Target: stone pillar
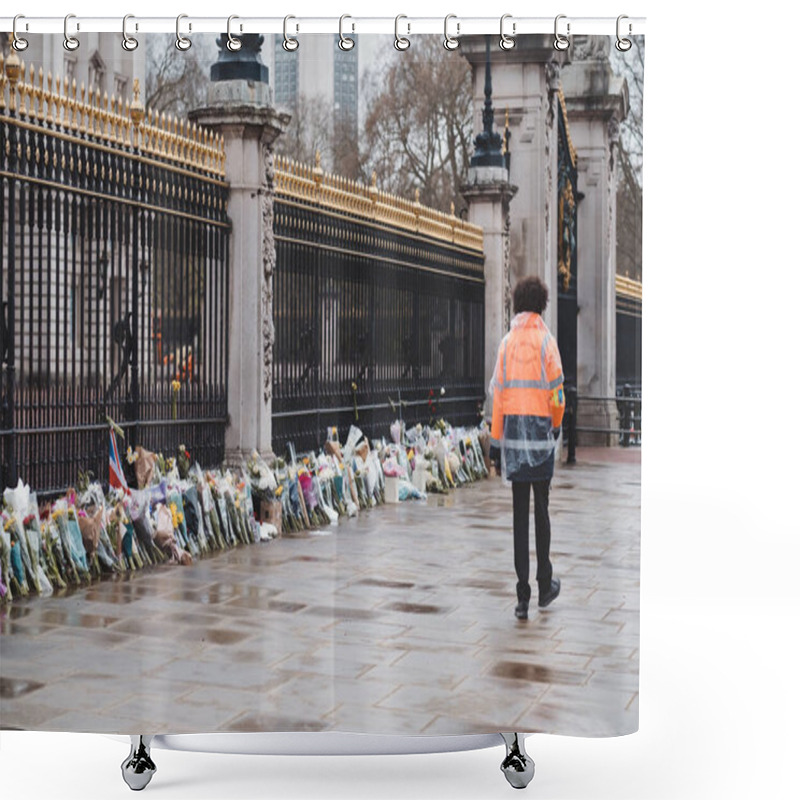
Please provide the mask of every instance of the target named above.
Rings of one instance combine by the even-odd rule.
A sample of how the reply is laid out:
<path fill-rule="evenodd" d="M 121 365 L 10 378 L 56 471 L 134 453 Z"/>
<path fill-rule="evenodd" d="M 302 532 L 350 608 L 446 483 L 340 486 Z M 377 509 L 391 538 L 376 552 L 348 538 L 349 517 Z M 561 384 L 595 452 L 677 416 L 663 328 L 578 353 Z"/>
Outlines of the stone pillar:
<path fill-rule="evenodd" d="M 219 62 L 213 66 L 207 105 L 190 113 L 192 120 L 224 136 L 226 159 L 226 179 L 230 185 L 228 212 L 231 222 L 229 261 L 229 328 L 228 405 L 230 424 L 226 431 L 226 463 L 238 464 L 256 447 L 262 454 L 271 452 L 272 363 L 274 335 L 272 307 L 275 248 L 273 234 L 274 185 L 273 144 L 289 123 L 290 117 L 274 109 L 266 71 L 257 54 L 264 37 L 254 34 L 242 35 L 243 47 L 238 54 L 243 66 L 236 65 L 223 46 L 224 36 L 216 41 L 222 52 Z"/>
<path fill-rule="evenodd" d="M 508 172 L 505 168 L 493 167 L 470 167 L 468 175 L 468 182 L 460 188 L 469 205 L 469 222 L 483 227 L 485 260 L 484 272 L 485 280 L 485 379 L 484 384 L 487 389 L 492 378 L 501 339 L 509 329 L 512 309 L 511 296 L 512 289 L 509 251 L 510 201 L 518 189 L 508 183 Z"/>
<path fill-rule="evenodd" d="M 516 46 L 508 51 L 501 50 L 494 41 L 491 56 L 493 100 L 499 119 L 506 117 L 510 136 L 510 159 L 508 179 L 518 190 L 510 217 L 509 236 L 509 263 L 511 287 L 522 277 L 537 274 L 550 288 L 551 300 L 543 316 L 548 326 L 555 334 L 557 330 L 557 173 L 558 127 L 557 113 L 558 65 L 567 57 L 554 49 L 550 35 L 525 35 L 516 37 Z M 485 58 L 483 48 L 483 37 L 462 37 L 460 49 L 471 64 L 473 73 L 473 101 L 477 116 L 481 105 Z"/>
<path fill-rule="evenodd" d="M 562 68 L 561 81 L 567 107 L 571 137 L 578 156 L 578 187 L 583 196 L 578 207 L 578 359 L 579 427 L 619 428 L 616 404 L 613 400 L 585 400 L 586 396 L 614 398 L 616 389 L 616 167 L 615 150 L 618 140 L 619 124 L 628 112 L 627 83 L 614 74 L 609 64 L 610 38 L 597 36 L 574 36 L 572 62 Z M 619 441 L 616 435 L 579 433 L 579 443 L 587 445 L 611 445 Z"/>

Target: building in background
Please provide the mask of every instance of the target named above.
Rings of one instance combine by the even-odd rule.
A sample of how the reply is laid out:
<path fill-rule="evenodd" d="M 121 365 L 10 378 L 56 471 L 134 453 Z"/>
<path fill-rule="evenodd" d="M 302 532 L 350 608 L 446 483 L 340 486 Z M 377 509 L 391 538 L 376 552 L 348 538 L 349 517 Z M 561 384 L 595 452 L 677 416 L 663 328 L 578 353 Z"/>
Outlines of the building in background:
<path fill-rule="evenodd" d="M 130 52 L 123 49 L 120 44 L 121 36 L 117 33 L 81 33 L 77 36 L 80 44 L 76 50 L 69 52 L 63 46 L 63 40 L 57 36 L 28 34 L 29 47 L 19 56 L 25 63 L 27 72 L 32 65 L 37 74 L 41 66 L 45 80 L 48 74 L 61 78 L 65 85 L 71 85 L 74 79 L 78 92 L 82 86 L 96 94 L 98 90 L 102 98 L 106 93 L 110 98 L 116 96 L 124 102 L 132 99 L 133 80 L 138 78 L 143 87 L 145 82 L 146 58 L 146 37 L 140 35 L 138 48 Z"/>
<path fill-rule="evenodd" d="M 331 35 L 329 48 L 300 46 L 296 51 L 288 52 L 282 47 L 283 35 L 277 34 L 266 38 L 263 53 L 264 63 L 269 66 L 276 107 L 292 112 L 297 112 L 301 99 L 330 110 L 328 135 L 335 139 L 345 138 L 350 142 L 357 142 L 359 123 L 359 43 L 348 52 L 339 48 L 339 35 Z"/>

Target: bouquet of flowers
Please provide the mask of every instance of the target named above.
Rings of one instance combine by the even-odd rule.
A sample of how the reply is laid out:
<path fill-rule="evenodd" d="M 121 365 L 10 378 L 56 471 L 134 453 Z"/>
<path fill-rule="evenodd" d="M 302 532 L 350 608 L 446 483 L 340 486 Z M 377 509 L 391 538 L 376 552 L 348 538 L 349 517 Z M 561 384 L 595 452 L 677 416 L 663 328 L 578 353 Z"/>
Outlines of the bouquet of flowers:
<path fill-rule="evenodd" d="M 54 522 L 50 517 L 50 506 L 46 506 L 41 516 L 42 546 L 43 557 L 48 577 L 54 588 L 63 589 L 67 587 L 69 574 L 68 561 L 63 549 L 59 532 Z"/>
<path fill-rule="evenodd" d="M 171 513 L 177 541 L 181 548 L 188 550 L 194 558 L 199 556 L 200 551 L 199 544 L 194 537 L 190 537 L 187 530 L 182 495 L 176 487 L 171 486 L 167 498 L 167 506 Z"/>
<path fill-rule="evenodd" d="M 21 596 L 27 596 L 30 591 L 22 558 L 21 540 L 17 531 L 15 519 L 12 515 L 5 519 L 0 537 L 2 541 L 2 549 L 4 596 L 11 598 L 16 595 Z"/>
<path fill-rule="evenodd" d="M 204 515 L 201 506 L 197 485 L 190 485 L 185 490 L 183 494 L 183 502 L 186 528 L 188 533 L 189 538 L 197 542 L 201 554 L 206 554 L 211 551 L 211 546 L 205 530 Z"/>
<path fill-rule="evenodd" d="M 165 504 L 159 503 L 155 509 L 155 530 L 154 541 L 161 550 L 169 555 L 170 563 L 185 565 L 191 565 L 193 561 L 191 554 L 179 546 L 175 533 L 173 514 Z"/>
<path fill-rule="evenodd" d="M 155 531 L 152 519 L 150 515 L 151 494 L 148 490 L 140 491 L 133 490 L 126 508 L 132 524 L 141 551 L 147 556 L 147 560 L 152 564 L 164 563 L 168 557 L 155 542 Z"/>

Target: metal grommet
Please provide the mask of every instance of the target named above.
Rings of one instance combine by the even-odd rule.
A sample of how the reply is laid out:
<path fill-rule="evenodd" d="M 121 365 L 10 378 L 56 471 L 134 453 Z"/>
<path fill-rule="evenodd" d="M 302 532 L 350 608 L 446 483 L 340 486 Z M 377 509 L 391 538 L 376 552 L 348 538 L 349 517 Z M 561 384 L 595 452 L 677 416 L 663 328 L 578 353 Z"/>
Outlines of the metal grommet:
<path fill-rule="evenodd" d="M 288 35 L 288 20 L 296 19 L 293 15 L 288 15 L 284 18 L 283 33 L 284 36 L 283 47 L 287 52 L 293 52 L 297 50 L 299 46 L 299 40 L 295 37 Z M 296 25 L 296 32 L 298 29 Z"/>
<path fill-rule="evenodd" d="M 449 14 L 445 17 L 444 24 L 444 37 L 443 46 L 449 51 L 453 51 L 459 47 L 458 35 L 460 35 L 460 22 L 456 22 L 456 37 L 451 37 L 448 32 L 448 20 L 457 18 L 455 14 Z"/>
<path fill-rule="evenodd" d="M 568 37 L 570 34 L 570 21 L 567 22 L 567 32 L 566 36 L 561 34 L 558 29 L 560 19 L 567 19 L 567 15 L 561 14 L 556 16 L 554 26 L 555 39 L 554 42 L 554 48 L 559 51 L 564 51 L 569 47 L 570 43 Z"/>
<path fill-rule="evenodd" d="M 504 23 L 506 19 L 512 18 L 512 14 L 505 14 L 501 17 L 500 24 L 500 48 L 504 50 L 509 50 L 514 48 L 516 43 L 514 37 L 516 34 L 516 23 L 512 21 L 512 35 L 510 36 L 506 35 L 504 31 Z"/>
<path fill-rule="evenodd" d="M 135 15 L 128 14 L 123 17 L 122 32 L 123 38 L 121 43 L 124 50 L 131 52 L 135 50 L 138 46 L 138 40 L 135 38 L 128 35 L 127 30 L 127 23 L 129 19 L 133 19 Z M 135 25 L 135 30 L 138 30 L 138 24 Z"/>
<path fill-rule="evenodd" d="M 80 41 L 75 37 L 69 34 L 68 27 L 69 20 L 76 18 L 76 14 L 69 14 L 65 16 L 64 23 L 64 35 L 63 48 L 69 52 L 74 52 L 80 45 Z M 79 24 L 76 24 L 76 30 L 79 30 Z"/>
<path fill-rule="evenodd" d="M 26 50 L 29 45 L 28 40 L 19 36 L 17 32 L 17 22 L 21 19 L 25 19 L 25 15 L 17 15 L 13 17 L 12 30 L 12 40 L 11 44 L 15 51 L 20 52 Z M 27 23 L 26 25 L 26 31 L 27 29 Z"/>
<path fill-rule="evenodd" d="M 231 26 L 232 21 L 240 18 L 235 15 L 228 16 L 227 25 L 227 38 L 226 47 L 231 52 L 236 52 L 240 50 L 242 46 L 242 40 L 232 35 Z"/>
<path fill-rule="evenodd" d="M 398 15 L 395 19 L 395 37 L 394 46 L 399 51 L 407 50 L 410 46 L 410 40 L 406 37 L 401 37 L 399 34 L 399 21 L 402 19 L 407 19 L 407 15 Z M 410 33 L 410 24 L 407 23 L 407 32 Z"/>
<path fill-rule="evenodd" d="M 625 15 L 621 15 L 617 18 L 616 33 L 617 41 L 615 46 L 619 50 L 617 51 L 626 52 L 631 49 L 632 43 L 630 39 L 621 37 L 621 21 L 629 18 Z M 628 24 L 628 34 L 632 34 L 632 26 L 630 22 Z"/>
<path fill-rule="evenodd" d="M 339 46 L 341 50 L 346 51 L 352 50 L 355 45 L 354 39 L 344 36 L 343 31 L 343 24 L 345 19 L 353 19 L 350 15 L 345 14 L 340 17 L 339 24 Z M 352 24 L 352 29 L 354 32 L 354 24 Z"/>
<path fill-rule="evenodd" d="M 180 27 L 181 20 L 188 18 L 188 14 L 179 14 L 176 19 L 176 38 L 175 45 L 178 50 L 184 52 L 188 50 L 192 45 L 191 40 L 181 34 Z M 191 32 L 191 22 L 189 25 L 189 29 Z"/>

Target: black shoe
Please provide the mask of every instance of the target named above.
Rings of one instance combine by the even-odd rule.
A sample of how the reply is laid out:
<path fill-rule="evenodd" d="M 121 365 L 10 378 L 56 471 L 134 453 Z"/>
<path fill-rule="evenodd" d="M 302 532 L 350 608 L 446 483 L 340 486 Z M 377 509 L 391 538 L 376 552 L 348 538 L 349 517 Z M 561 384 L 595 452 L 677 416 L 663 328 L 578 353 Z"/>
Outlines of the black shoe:
<path fill-rule="evenodd" d="M 524 620 L 528 620 L 528 603 L 519 602 L 515 609 L 515 615 L 517 619 Z"/>
<path fill-rule="evenodd" d="M 539 595 L 538 605 L 540 608 L 544 608 L 551 604 L 559 595 L 561 586 L 559 578 L 552 578 L 549 591 Z"/>

